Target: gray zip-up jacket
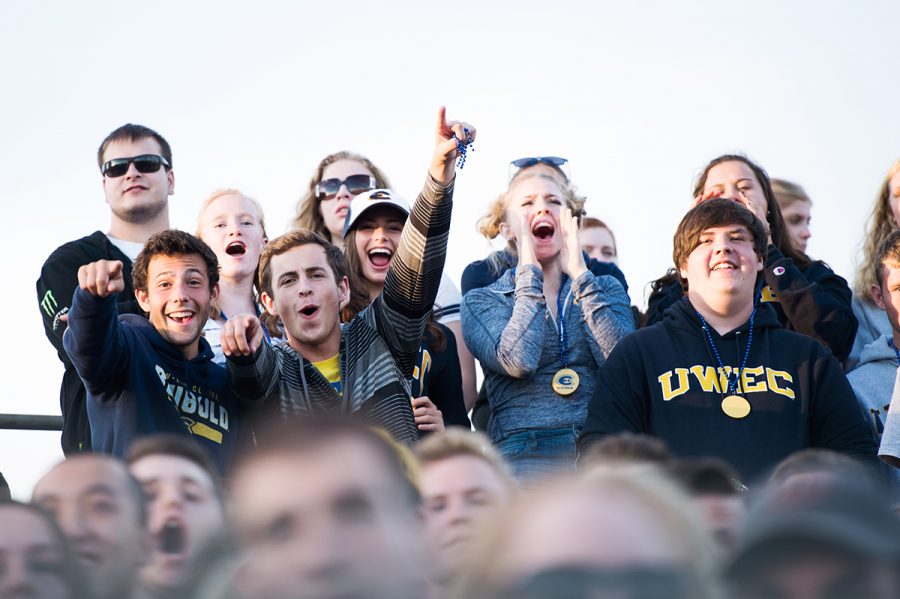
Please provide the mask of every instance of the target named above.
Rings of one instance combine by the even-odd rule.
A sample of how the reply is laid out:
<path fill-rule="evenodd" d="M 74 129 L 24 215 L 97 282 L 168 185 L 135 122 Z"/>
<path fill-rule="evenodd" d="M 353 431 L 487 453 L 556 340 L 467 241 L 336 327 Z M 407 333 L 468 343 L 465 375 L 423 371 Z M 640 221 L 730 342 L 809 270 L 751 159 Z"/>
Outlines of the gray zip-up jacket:
<path fill-rule="evenodd" d="M 493 416 L 491 437 L 496 442 L 523 430 L 582 426 L 595 384 L 597 370 L 620 339 L 634 329 L 629 300 L 620 282 L 608 275 L 596 276 L 588 271 L 573 281 L 567 279 L 559 293 L 564 298 L 562 313 L 568 343 L 569 365 L 580 376 L 580 385 L 574 393 L 564 397 L 554 392 L 551 386 L 552 377 L 563 367 L 556 322 L 548 311 L 543 292 L 543 273 L 536 265 L 509 270 L 490 286 L 472 290 L 464 296 L 461 310 L 463 333 L 468 348 L 481 363 Z"/>
<path fill-rule="evenodd" d="M 444 189 L 429 174 L 424 188 L 413 207 L 387 274 L 383 291 L 375 300 L 348 323 L 343 325 L 339 356 L 343 394 L 339 395 L 315 366 L 300 356 L 287 344 L 272 346 L 264 342 L 253 357 L 228 357 L 227 364 L 230 384 L 236 396 L 244 402 L 256 403 L 262 400 L 269 406 L 276 406 L 282 417 L 305 414 L 352 413 L 390 433 L 397 440 L 410 445 L 419 439 L 412 409 L 409 383 L 429 316 L 435 301 L 446 254 L 452 205 L 453 181 Z"/>

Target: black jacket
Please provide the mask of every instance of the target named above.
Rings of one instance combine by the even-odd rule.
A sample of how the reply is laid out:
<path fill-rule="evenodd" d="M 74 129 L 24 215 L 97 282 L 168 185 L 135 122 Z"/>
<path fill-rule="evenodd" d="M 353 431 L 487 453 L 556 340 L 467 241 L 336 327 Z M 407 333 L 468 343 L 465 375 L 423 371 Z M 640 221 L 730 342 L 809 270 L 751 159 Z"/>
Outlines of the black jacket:
<path fill-rule="evenodd" d="M 816 341 L 781 328 L 771 307 L 762 304 L 756 314 L 750 351 L 740 389 L 752 407 L 748 416 L 738 420 L 725 414 L 720 406 L 728 387 L 715 377 L 718 364 L 694 308 L 686 297 L 667 310 L 663 321 L 626 337 L 617 345 L 601 369 L 579 444 L 580 451 L 606 435 L 627 431 L 660 437 L 677 456 L 715 456 L 730 462 L 749 482 L 792 453 L 810 446 L 836 450 L 867 461 L 877 469 L 876 441 L 855 400 L 855 396 L 836 359 Z M 709 331 L 726 368 L 738 369 L 744 356 L 750 327 L 748 322 L 721 337 L 711 326 Z"/>
<path fill-rule="evenodd" d="M 85 388 L 63 346 L 62 338 L 67 326 L 61 317 L 67 314 L 71 306 L 74 293 L 78 286 L 77 273 L 81 266 L 101 259 L 122 261 L 125 289 L 119 296 L 118 312 L 122 314 L 143 314 L 135 299 L 131 283 L 131 261 L 99 230 L 90 235 L 60 246 L 45 261 L 36 284 L 38 302 L 46 336 L 53 345 L 65 369 L 60 391 L 60 406 L 63 417 L 62 448 L 65 454 L 91 449 L 91 434 L 87 416 Z"/>
<path fill-rule="evenodd" d="M 421 347 L 411 382 L 411 397 L 428 396 L 441 412 L 446 427 L 459 426 L 467 428 L 471 427 L 463 399 L 461 370 L 457 350 L 457 341 L 453 332 L 441 323 L 435 323 L 444 336 L 445 342 L 443 349 L 434 350 L 428 345 L 436 340 L 431 330 L 426 329 L 426 335 Z M 428 432 L 420 430 L 420 436 L 425 436 Z"/>
<path fill-rule="evenodd" d="M 769 245 L 763 274 L 764 278 L 761 300 L 774 308 L 779 321 L 783 327 L 816 339 L 826 347 L 843 363 L 849 355 L 856 335 L 858 324 L 851 307 L 852 293 L 845 279 L 836 274 L 823 261 L 813 261 L 802 269 L 796 266 L 793 260 L 785 256 L 773 245 Z M 672 281 L 653 291 L 648 300 L 645 327 L 661 321 L 666 310 L 683 296 L 682 287 L 673 276 Z"/>

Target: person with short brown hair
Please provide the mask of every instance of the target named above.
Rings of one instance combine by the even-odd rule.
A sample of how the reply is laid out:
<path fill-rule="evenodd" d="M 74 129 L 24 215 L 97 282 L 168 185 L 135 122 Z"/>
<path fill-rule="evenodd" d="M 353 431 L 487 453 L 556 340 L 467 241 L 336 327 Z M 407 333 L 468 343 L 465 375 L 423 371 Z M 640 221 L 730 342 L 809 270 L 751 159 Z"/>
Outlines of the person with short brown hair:
<path fill-rule="evenodd" d="M 226 473 L 238 449 L 242 431 L 237 405 L 229 389 L 224 369 L 212 362 L 212 351 L 201 334 L 218 291 L 218 264 L 214 252 L 202 241 L 183 231 L 167 230 L 150 237 L 132 267 L 132 283 L 138 303 L 150 318 L 117 314 L 117 300 L 125 287 L 122 261 L 99 260 L 79 268 L 79 287 L 74 298 L 64 345 L 88 391 L 88 406 L 94 450 L 125 457 L 132 442 L 142 436 L 165 431 L 188 436 L 211 452 L 221 473 Z"/>
<path fill-rule="evenodd" d="M 727 199 L 712 199 L 699 203 L 681 220 L 674 238 L 673 260 L 687 295 L 668 310 L 664 321 L 640 330 L 620 341 L 601 369 L 579 444 L 580 452 L 605 436 L 625 431 L 658 436 L 677 457 L 720 457 L 737 469 L 742 480 L 753 481 L 786 456 L 805 447 L 821 447 L 843 452 L 877 467 L 874 436 L 864 420 L 845 376 L 833 355 L 813 339 L 781 328 L 770 305 L 754 303 L 755 291 L 763 271 L 766 252 L 766 230 L 758 218 L 744 206 Z"/>
<path fill-rule="evenodd" d="M 129 471 L 142 487 L 147 501 L 148 515 L 148 531 L 152 538 L 148 563 L 140 571 L 139 578 L 143 589 L 156 598 L 176 598 L 188 595 L 188 590 L 202 575 L 202 562 L 213 544 L 228 538 L 224 495 L 214 463 L 204 449 L 185 436 L 168 433 L 142 437 L 131 446 L 127 459 Z"/>
<path fill-rule="evenodd" d="M 473 126 L 457 121 L 447 121 L 444 107 L 439 110 L 434 148 L 425 185 L 412 210 L 387 273 L 384 288 L 372 303 L 343 326 L 339 313 L 350 297 L 345 259 L 338 248 L 316 233 L 297 230 L 269 242 L 259 260 L 259 287 L 266 312 L 280 319 L 287 342 L 273 347 L 263 342 L 263 329 L 256 315 L 247 314 L 229 318 L 220 336 L 234 393 L 244 401 L 265 403 L 285 418 L 305 414 L 355 414 L 372 425 L 385 429 L 397 440 L 410 445 L 419 439 L 411 403 L 409 381 L 438 288 L 446 253 L 455 178 L 455 163 L 463 140 L 473 141 L 476 134 Z"/>

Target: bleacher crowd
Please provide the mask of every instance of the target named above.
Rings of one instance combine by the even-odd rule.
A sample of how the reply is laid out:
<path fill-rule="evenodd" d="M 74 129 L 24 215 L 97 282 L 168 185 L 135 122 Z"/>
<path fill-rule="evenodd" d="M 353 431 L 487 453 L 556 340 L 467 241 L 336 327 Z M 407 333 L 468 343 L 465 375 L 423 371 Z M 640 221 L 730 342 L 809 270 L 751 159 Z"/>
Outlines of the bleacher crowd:
<path fill-rule="evenodd" d="M 203 201 L 194 234 L 170 228 L 168 200 L 176 185 L 173 152 L 159 132 L 129 123 L 105 137 L 96 156 L 111 217 L 109 228 L 61 245 L 45 262 L 36 286 L 45 331 L 65 368 L 60 391 L 65 459 L 39 478 L 29 502 L 14 501 L 0 484 L 0 597 L 147 598 L 670 598 L 900 598 L 900 399 L 894 399 L 900 351 L 900 159 L 889 168 L 874 204 L 853 286 L 806 252 L 813 201 L 797 183 L 775 179 L 745 155 L 726 154 L 710 160 L 697 179 L 683 218 L 673 225 L 672 262 L 661 267 L 645 310 L 631 305 L 612 229 L 587 212 L 564 157 L 538 156 L 511 160 L 507 187 L 484 210 L 477 229 L 505 246 L 467 267 L 458 283 L 444 273 L 451 218 L 470 218 L 454 207 L 454 185 L 478 137 L 474 125 L 449 119 L 441 107 L 434 130 L 434 149 L 419 197 L 408 203 L 369 159 L 345 150 L 320 161 L 286 234 L 271 237 L 259 202 L 236 189 L 218 189 Z"/>

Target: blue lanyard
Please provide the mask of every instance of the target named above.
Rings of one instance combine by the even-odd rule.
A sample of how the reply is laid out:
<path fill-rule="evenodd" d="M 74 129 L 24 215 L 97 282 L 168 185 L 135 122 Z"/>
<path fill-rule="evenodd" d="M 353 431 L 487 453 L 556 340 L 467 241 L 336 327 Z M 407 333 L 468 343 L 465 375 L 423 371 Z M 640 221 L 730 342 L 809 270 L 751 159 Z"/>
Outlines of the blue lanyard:
<path fill-rule="evenodd" d="M 557 299 L 557 319 L 556 324 L 559 343 L 560 360 L 565 368 L 568 368 L 569 354 L 567 339 L 567 334 L 564 319 L 564 308 L 565 296 L 563 295 L 565 284 L 567 280 L 567 276 L 562 274 L 560 282 L 560 286 Z"/>
<path fill-rule="evenodd" d="M 260 317 L 260 324 L 262 328 L 267 342 L 271 345 L 271 338 L 268 329 Z M 258 304 L 254 304 L 255 308 L 256 316 L 259 317 L 261 316 L 261 312 Z M 223 321 L 227 321 L 228 318 L 224 311 L 220 311 L 220 315 Z"/>
<path fill-rule="evenodd" d="M 898 363 L 899 366 L 900 364 L 900 352 L 894 343 L 892 339 L 888 338 L 888 343 L 893 350 L 894 350 Z"/>
<path fill-rule="evenodd" d="M 747 363 L 752 342 L 756 308 L 754 307 L 750 317 L 750 330 L 747 344 L 744 356 L 741 364 L 738 370 L 728 375 L 728 394 L 732 396 L 737 388 L 740 377 Z M 702 327 L 711 346 L 715 357 L 721 371 L 725 371 L 724 364 L 713 341 L 708 325 L 703 316 L 697 310 L 697 314 L 700 319 Z M 898 359 L 900 359 L 900 352 L 898 352 Z"/>

